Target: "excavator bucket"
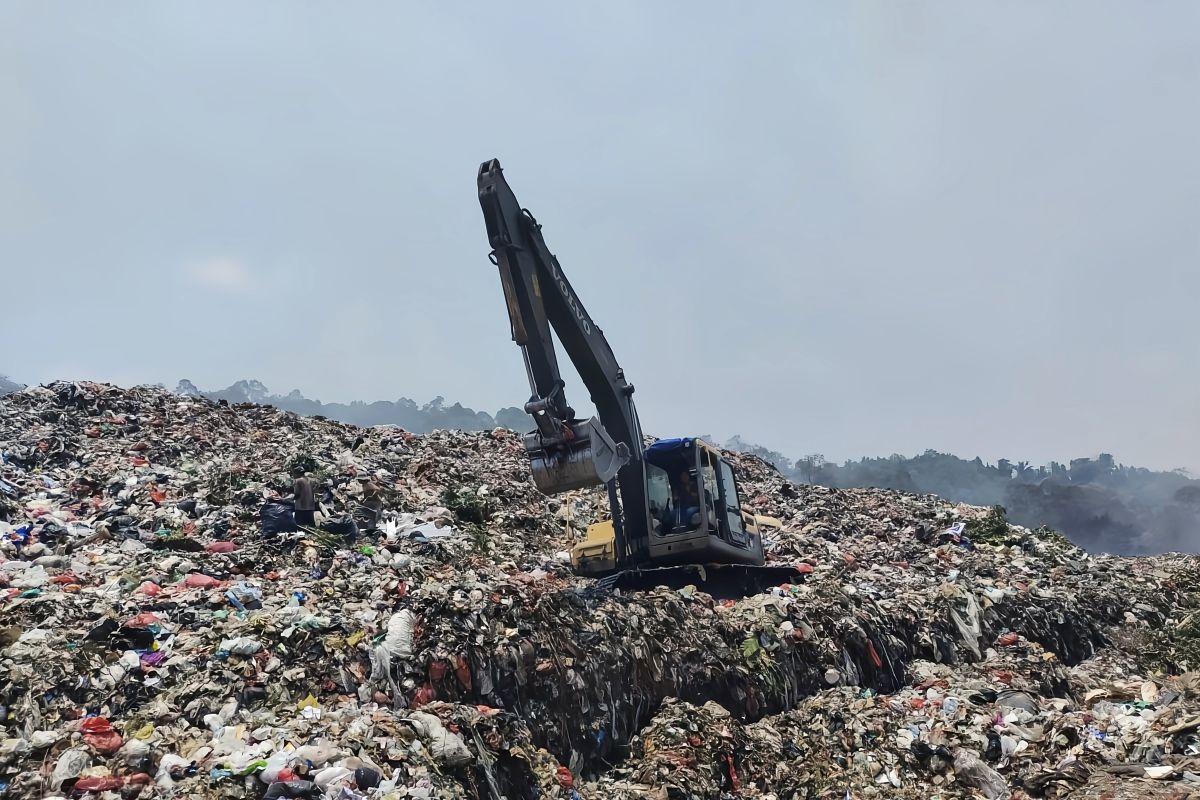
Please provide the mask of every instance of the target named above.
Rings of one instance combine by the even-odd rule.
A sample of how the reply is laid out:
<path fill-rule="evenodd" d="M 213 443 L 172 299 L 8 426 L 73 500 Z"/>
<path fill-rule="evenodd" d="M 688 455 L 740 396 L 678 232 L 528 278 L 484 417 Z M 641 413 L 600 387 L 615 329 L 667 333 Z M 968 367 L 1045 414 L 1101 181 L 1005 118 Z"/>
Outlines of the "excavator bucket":
<path fill-rule="evenodd" d="M 570 423 L 572 437 L 566 442 L 549 449 L 543 447 L 540 435 L 536 431 L 526 435 L 524 443 L 531 460 L 531 470 L 535 484 L 540 491 L 548 495 L 606 484 L 615 477 L 620 468 L 629 461 L 630 453 L 625 444 L 615 444 L 598 420 L 594 417 L 588 420 Z"/>

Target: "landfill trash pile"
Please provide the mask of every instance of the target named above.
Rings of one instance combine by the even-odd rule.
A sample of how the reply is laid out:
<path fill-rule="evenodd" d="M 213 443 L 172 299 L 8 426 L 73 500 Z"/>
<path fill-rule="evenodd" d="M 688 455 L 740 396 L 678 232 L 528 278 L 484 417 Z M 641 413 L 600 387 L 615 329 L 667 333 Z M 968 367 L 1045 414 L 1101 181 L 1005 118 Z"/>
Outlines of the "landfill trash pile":
<path fill-rule="evenodd" d="M 1089 555 L 1054 533 L 1009 526 L 992 511 L 899 492 L 794 486 L 753 456 L 731 454 L 749 506 L 784 523 L 767 544 L 772 560 L 798 564 L 805 580 L 742 599 L 717 600 L 696 586 L 621 593 L 571 574 L 566 551 L 605 507 L 603 496 L 585 492 L 547 499 L 533 487 L 519 437 L 510 432 L 409 434 L 396 428 L 363 428 L 252 405 L 229 406 L 154 389 L 63 383 L 26 389 L 0 400 L 0 720 L 2 797 L 651 798 L 1186 797 L 1200 786 L 1200 617 L 1200 584 L 1195 557 L 1125 558 Z M 297 529 L 288 497 L 295 476 L 311 473 L 320 505 L 317 526 Z M 371 513 L 368 485 L 378 486 L 382 513 Z"/>

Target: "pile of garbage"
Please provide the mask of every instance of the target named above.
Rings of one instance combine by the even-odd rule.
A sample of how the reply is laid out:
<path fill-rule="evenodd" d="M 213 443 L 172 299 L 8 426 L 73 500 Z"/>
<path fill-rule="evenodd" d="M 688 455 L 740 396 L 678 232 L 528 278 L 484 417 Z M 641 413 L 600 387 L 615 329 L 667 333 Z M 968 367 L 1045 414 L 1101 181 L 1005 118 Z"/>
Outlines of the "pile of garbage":
<path fill-rule="evenodd" d="M 0 797 L 769 798 L 1170 796 L 1200 791 L 1200 616 L 1196 558 L 1179 556 L 1133 559 L 1090 555 L 1057 534 L 1008 525 L 999 512 L 899 492 L 794 486 L 754 456 L 731 454 L 748 506 L 783 523 L 766 544 L 773 560 L 797 565 L 805 579 L 741 599 L 716 599 L 698 586 L 620 592 L 572 574 L 566 551 L 606 509 L 599 492 L 546 498 L 533 487 L 519 437 L 508 431 L 414 435 L 393 427 L 365 429 L 253 405 L 232 406 L 152 388 L 62 383 L 22 390 L 0 400 Z M 317 483 L 317 525 L 297 526 L 288 501 L 294 479 L 305 472 Z M 383 514 L 364 513 L 367 485 L 377 488 Z"/>

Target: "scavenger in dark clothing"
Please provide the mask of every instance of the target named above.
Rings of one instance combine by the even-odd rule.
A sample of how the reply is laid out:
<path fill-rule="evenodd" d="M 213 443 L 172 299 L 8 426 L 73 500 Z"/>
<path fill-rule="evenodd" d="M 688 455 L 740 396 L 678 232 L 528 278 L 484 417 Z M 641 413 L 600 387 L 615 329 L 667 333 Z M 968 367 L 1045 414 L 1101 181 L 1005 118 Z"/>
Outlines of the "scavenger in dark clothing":
<path fill-rule="evenodd" d="M 309 527 L 315 527 L 315 514 L 316 506 L 314 485 L 310 475 L 306 473 L 295 481 L 293 489 L 295 508 L 295 521 L 298 526 Z"/>
<path fill-rule="evenodd" d="M 364 511 L 363 516 L 366 530 L 375 530 L 378 525 L 383 506 L 381 487 L 369 476 L 364 476 L 360 478 L 363 494 L 362 504 Z"/>

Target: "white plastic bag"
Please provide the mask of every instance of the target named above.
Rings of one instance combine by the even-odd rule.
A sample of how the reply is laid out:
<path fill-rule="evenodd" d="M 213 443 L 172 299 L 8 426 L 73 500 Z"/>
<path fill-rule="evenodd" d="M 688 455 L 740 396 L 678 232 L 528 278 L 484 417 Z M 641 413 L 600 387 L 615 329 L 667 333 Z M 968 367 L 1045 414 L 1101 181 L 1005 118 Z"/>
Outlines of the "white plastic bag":
<path fill-rule="evenodd" d="M 413 634 L 416 618 L 412 611 L 404 609 L 392 615 L 388 622 L 383 646 L 393 658 L 410 659 L 413 655 Z"/>
<path fill-rule="evenodd" d="M 446 728 L 439 717 L 429 713 L 417 711 L 409 716 L 420 728 L 429 743 L 430 749 L 435 759 L 452 766 L 468 763 L 474 758 L 461 737 Z"/>

